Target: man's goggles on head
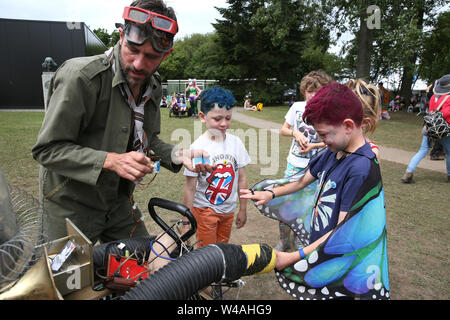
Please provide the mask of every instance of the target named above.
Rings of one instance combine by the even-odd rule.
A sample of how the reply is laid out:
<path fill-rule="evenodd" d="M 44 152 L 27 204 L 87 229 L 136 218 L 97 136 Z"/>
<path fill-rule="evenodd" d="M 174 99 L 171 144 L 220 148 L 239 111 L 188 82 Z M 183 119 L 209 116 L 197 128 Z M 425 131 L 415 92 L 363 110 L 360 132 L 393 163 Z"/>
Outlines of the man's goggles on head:
<path fill-rule="evenodd" d="M 153 28 L 166 32 L 170 33 L 174 35 L 178 32 L 178 26 L 176 21 L 163 15 L 150 11 L 141 8 L 133 7 L 124 7 L 123 18 L 126 20 L 141 24 L 148 23 L 146 22 L 151 21 Z"/>
<path fill-rule="evenodd" d="M 149 39 L 154 50 L 161 53 L 165 53 L 170 51 L 173 46 L 173 37 L 164 32 L 153 30 L 152 34 L 148 35 L 145 30 L 132 23 L 127 23 L 124 28 L 124 34 L 127 41 L 132 44 L 138 46 L 143 45 Z"/>

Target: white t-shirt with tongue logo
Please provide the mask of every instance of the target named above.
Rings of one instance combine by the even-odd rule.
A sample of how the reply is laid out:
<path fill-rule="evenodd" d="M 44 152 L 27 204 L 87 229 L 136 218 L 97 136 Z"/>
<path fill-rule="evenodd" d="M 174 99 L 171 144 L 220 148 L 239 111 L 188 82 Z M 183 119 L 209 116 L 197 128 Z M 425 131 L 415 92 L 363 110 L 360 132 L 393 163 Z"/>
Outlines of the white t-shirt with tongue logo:
<path fill-rule="evenodd" d="M 217 142 L 210 139 L 207 135 L 203 134 L 191 144 L 190 149 L 201 150 L 207 151 L 210 155 L 211 164 L 217 165 L 217 168 L 211 173 L 195 173 L 185 168 L 184 175 L 194 177 L 198 177 L 196 186 L 196 190 L 193 201 L 193 207 L 202 208 L 208 207 L 219 213 L 227 214 L 235 211 L 238 194 L 238 189 L 239 169 L 249 164 L 251 160 L 245 147 L 241 140 L 236 136 L 227 133 L 224 141 Z"/>

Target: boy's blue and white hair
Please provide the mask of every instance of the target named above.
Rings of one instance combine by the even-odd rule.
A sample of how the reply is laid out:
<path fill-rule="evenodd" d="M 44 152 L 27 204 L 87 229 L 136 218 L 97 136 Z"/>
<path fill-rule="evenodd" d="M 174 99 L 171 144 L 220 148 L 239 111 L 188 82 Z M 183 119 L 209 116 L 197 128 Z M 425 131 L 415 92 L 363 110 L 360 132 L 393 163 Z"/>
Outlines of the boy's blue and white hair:
<path fill-rule="evenodd" d="M 235 103 L 235 99 L 232 92 L 219 86 L 213 86 L 201 92 L 201 110 L 205 115 L 217 105 L 218 107 L 223 108 L 225 107 L 228 111 L 229 110 L 234 107 Z"/>

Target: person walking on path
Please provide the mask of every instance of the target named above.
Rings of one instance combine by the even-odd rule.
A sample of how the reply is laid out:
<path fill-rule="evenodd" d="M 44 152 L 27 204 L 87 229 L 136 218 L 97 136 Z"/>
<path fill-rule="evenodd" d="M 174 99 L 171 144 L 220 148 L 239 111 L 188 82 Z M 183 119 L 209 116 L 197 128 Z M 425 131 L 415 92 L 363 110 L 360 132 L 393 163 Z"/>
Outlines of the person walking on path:
<path fill-rule="evenodd" d="M 429 107 L 430 113 L 436 110 L 440 110 L 443 114 L 445 121 L 450 125 L 450 74 L 448 74 L 436 81 L 435 86 L 433 90 L 434 94 L 431 98 Z M 414 182 L 413 178 L 414 172 L 419 163 L 427 154 L 431 147 L 431 140 L 428 136 L 424 126 L 421 145 L 419 150 L 410 161 L 406 170 L 401 179 L 402 182 L 408 184 Z M 439 140 L 445 150 L 446 154 L 447 182 L 450 182 L 450 137 L 448 134 L 447 136 Z"/>

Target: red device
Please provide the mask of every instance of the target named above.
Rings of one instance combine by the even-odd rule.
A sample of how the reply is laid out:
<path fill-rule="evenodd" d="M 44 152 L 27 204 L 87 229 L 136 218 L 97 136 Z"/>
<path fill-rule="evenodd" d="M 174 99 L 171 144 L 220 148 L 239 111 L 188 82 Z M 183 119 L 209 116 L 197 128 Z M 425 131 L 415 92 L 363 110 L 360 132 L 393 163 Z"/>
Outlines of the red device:
<path fill-rule="evenodd" d="M 139 263 L 139 260 L 132 258 L 128 258 L 111 254 L 110 253 L 108 257 L 107 274 L 108 277 L 113 277 L 119 275 L 125 279 L 130 280 L 134 282 L 142 281 L 149 275 L 148 266 L 148 262 L 144 261 L 143 263 Z"/>

